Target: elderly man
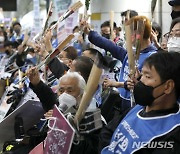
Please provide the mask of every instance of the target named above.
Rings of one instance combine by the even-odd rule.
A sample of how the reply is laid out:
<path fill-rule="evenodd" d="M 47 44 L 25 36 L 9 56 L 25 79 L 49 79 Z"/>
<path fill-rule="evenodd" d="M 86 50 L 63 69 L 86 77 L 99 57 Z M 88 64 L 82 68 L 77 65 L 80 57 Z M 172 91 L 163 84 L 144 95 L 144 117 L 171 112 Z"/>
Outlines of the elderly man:
<path fill-rule="evenodd" d="M 35 68 L 31 68 L 28 72 L 28 76 L 30 80 L 30 87 L 37 95 L 42 103 L 43 107 L 46 110 L 44 111 L 48 111 L 53 108 L 54 104 L 59 104 L 59 102 L 56 95 L 55 94 L 48 86 L 41 81 L 38 72 L 38 70 L 34 67 Z M 64 95 L 64 93 L 68 94 L 67 98 L 70 95 L 77 100 L 75 101 L 78 102 L 79 102 L 81 97 L 80 97 L 83 93 L 85 85 L 86 85 L 85 81 L 81 75 L 76 72 L 69 72 L 61 77 L 59 81 L 59 89 L 57 93 L 59 96 L 62 95 Z M 62 96 L 61 97 L 58 98 L 62 99 Z"/>
<path fill-rule="evenodd" d="M 84 90 L 86 83 L 82 76 L 79 73 L 75 72 L 69 72 L 62 76 L 59 80 L 59 87 L 57 92 L 58 98 L 51 89 L 45 84 L 41 81 L 38 74 L 38 70 L 35 68 L 31 68 L 28 73 L 28 76 L 30 80 L 30 86 L 37 95 L 42 103 L 43 107 L 45 111 L 49 111 L 44 116 L 48 117 L 52 116 L 52 110 L 55 103 L 59 106 L 60 110 L 64 112 L 65 111 L 66 113 L 68 109 L 72 113 L 71 111 L 75 112 L 79 105 L 80 100 L 84 91 Z M 87 153 L 85 154 L 98 153 L 97 151 L 98 151 L 99 135 L 100 130 L 99 128 L 94 131 L 88 134 L 83 135 L 83 140 L 78 144 L 77 145 L 73 144 L 70 154 L 82 154 Z M 63 104 L 67 105 L 65 107 L 61 104 Z"/>
<path fill-rule="evenodd" d="M 173 51 L 175 52 L 179 52 L 180 54 L 180 17 L 179 17 L 175 19 L 174 19 L 171 24 L 170 28 L 169 39 L 168 37 L 167 47 L 169 52 Z"/>
<path fill-rule="evenodd" d="M 59 109 L 63 112 L 65 113 L 70 112 L 72 113 L 73 111 L 75 114 L 75 110 L 71 109 L 71 107 L 75 107 L 77 109 L 78 107 L 86 84 L 84 79 L 83 78 L 79 73 L 75 72 L 70 72 L 62 76 L 59 80 L 59 85 L 57 93 L 59 97 L 58 96 L 59 105 Z M 47 118 L 52 116 L 52 110 L 49 110 L 45 115 L 46 119 Z"/>

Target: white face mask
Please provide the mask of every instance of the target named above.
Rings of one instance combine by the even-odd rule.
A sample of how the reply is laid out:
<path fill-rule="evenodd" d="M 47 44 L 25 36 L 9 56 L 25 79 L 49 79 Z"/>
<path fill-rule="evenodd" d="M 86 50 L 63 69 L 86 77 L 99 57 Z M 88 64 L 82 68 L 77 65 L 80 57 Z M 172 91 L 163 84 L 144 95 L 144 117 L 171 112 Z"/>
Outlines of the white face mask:
<path fill-rule="evenodd" d="M 80 33 L 76 32 L 72 35 L 74 35 L 74 41 L 76 41 L 78 43 L 77 41 L 79 40 Z"/>
<path fill-rule="evenodd" d="M 77 40 L 80 35 L 80 33 L 76 32 L 72 35 L 74 35 L 76 39 Z"/>
<path fill-rule="evenodd" d="M 169 38 L 167 45 L 168 49 L 168 52 L 179 52 L 180 54 L 180 37 L 173 37 Z"/>
<path fill-rule="evenodd" d="M 30 54 L 27 54 L 27 57 L 25 58 L 30 59 L 34 57 Z"/>
<path fill-rule="evenodd" d="M 67 69 L 69 70 L 65 73 L 68 73 L 75 72 L 70 69 Z"/>
<path fill-rule="evenodd" d="M 4 36 L 0 36 L 0 42 L 4 42 Z"/>
<path fill-rule="evenodd" d="M 64 93 L 60 95 L 58 99 L 59 99 L 59 108 L 63 113 L 73 106 L 75 106 L 77 103 L 76 98 L 73 96 L 66 93 Z"/>

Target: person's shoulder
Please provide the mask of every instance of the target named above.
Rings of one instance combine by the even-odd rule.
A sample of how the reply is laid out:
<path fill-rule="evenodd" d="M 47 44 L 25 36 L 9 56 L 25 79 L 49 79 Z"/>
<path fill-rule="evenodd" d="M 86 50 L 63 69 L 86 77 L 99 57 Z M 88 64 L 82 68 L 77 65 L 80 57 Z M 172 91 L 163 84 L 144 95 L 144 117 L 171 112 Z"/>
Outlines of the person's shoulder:
<path fill-rule="evenodd" d="M 171 138 L 175 139 L 176 142 L 177 140 L 180 144 L 180 125 L 178 126 L 170 132 L 168 133 L 166 138 Z"/>
<path fill-rule="evenodd" d="M 114 131 L 122 120 L 128 113 L 132 108 L 129 108 L 123 111 L 119 111 L 119 114 L 116 114 L 110 122 L 108 123 L 106 127 L 109 129 Z"/>

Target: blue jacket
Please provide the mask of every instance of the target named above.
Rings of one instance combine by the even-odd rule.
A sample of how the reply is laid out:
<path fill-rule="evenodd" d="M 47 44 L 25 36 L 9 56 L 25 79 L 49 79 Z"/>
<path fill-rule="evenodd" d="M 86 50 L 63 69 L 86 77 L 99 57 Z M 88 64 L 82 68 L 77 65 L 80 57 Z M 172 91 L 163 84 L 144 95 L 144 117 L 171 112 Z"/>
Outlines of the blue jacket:
<path fill-rule="evenodd" d="M 90 42 L 99 47 L 105 49 L 103 50 L 109 51 L 112 55 L 114 57 L 118 59 L 122 62 L 122 66 L 120 74 L 119 82 L 124 82 L 127 80 L 129 72 L 128 61 L 127 53 L 126 49 L 125 49 L 121 47 L 116 45 L 116 44 L 109 40 L 101 36 L 96 32 L 91 30 L 88 37 Z M 152 54 L 156 52 L 157 50 L 157 48 L 152 45 L 149 45 L 149 46 L 142 51 L 141 51 L 138 63 L 138 69 L 141 71 L 143 64 L 144 60 Z M 130 100 L 130 92 L 123 88 L 119 88 L 119 92 L 121 97 L 122 98 L 126 100 Z"/>

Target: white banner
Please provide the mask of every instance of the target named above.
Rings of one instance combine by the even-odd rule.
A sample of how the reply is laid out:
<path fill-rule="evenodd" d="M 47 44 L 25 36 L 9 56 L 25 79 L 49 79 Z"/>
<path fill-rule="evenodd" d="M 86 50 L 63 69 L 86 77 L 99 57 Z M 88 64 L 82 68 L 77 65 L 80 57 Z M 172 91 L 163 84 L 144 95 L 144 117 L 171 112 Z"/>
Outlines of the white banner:
<path fill-rule="evenodd" d="M 58 43 L 59 43 L 67 37 L 68 35 L 73 33 L 72 31 L 75 26 L 78 25 L 78 12 L 75 12 L 71 15 L 64 21 L 60 23 L 59 24 L 57 30 Z M 66 10 L 67 12 L 68 8 L 74 4 L 74 0 L 54 0 L 54 5 L 57 12 L 59 18 Z"/>
<path fill-rule="evenodd" d="M 40 15 L 40 11 L 39 0 L 33 0 L 34 7 L 33 5 L 34 15 L 33 26 L 31 34 L 31 38 L 32 37 L 36 36 L 36 34 L 42 31 L 42 25 Z"/>

